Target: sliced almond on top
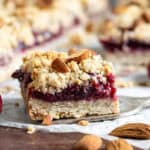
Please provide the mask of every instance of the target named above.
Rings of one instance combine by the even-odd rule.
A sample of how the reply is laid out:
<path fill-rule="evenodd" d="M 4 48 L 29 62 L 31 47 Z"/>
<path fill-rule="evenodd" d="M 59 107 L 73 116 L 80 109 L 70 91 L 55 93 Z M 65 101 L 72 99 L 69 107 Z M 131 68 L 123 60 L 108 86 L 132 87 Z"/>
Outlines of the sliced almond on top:
<path fill-rule="evenodd" d="M 150 126 L 149 124 L 139 123 L 128 123 L 130 124 L 126 124 L 119 127 L 113 130 L 110 134 L 111 135 L 119 137 L 133 138 L 138 139 L 150 139 Z"/>
<path fill-rule="evenodd" d="M 68 67 L 63 60 L 64 59 L 59 58 L 55 58 L 57 59 L 54 59 L 51 65 L 53 69 L 59 72 L 64 73 L 65 73 L 70 71 Z"/>
<path fill-rule="evenodd" d="M 79 63 L 83 60 L 88 58 L 94 55 L 95 53 L 95 52 L 90 50 L 84 49 L 82 50 L 81 50 L 69 56 L 66 60 L 66 62 L 75 61 Z"/>

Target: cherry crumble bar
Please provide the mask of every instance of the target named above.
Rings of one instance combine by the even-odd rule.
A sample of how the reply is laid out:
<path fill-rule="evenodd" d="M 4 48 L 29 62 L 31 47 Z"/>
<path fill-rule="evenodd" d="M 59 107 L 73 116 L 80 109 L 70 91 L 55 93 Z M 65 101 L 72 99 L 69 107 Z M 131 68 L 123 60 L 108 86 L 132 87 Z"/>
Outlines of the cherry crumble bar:
<path fill-rule="evenodd" d="M 72 50 L 67 53 L 49 52 L 36 52 L 26 56 L 23 60 L 23 63 L 20 69 L 14 72 L 12 76 L 13 78 L 17 78 L 20 82 L 22 94 L 29 114 L 32 120 L 43 120 L 43 117 L 49 115 L 54 119 L 69 118 L 79 118 L 87 116 L 99 115 L 112 114 L 119 114 L 118 101 L 116 94 L 116 89 L 114 85 L 115 79 L 112 69 L 111 63 L 107 62 L 102 59 L 100 55 L 96 55 L 94 51 L 84 49 L 82 50 Z"/>
<path fill-rule="evenodd" d="M 41 49 L 41 46 L 55 47 L 63 44 L 63 40 L 59 40 L 65 35 L 65 39 L 70 37 L 68 36 L 80 28 L 84 28 L 85 24 L 89 21 L 96 20 L 101 17 L 102 11 L 106 10 L 108 5 L 107 0 L 63 0 L 0 0 L 0 40 L 0 82 L 5 80 L 9 78 L 13 70 L 20 66 L 21 57 L 23 57 L 27 51 L 35 50 L 36 47 L 39 47 L 36 49 Z M 91 9 L 94 7 L 96 9 Z M 59 42 L 55 41 L 58 40 Z"/>
<path fill-rule="evenodd" d="M 130 0 L 129 2 L 118 6 L 115 8 L 113 13 L 114 17 L 110 19 L 105 20 L 101 27 L 101 31 L 102 35 L 100 37 L 100 41 L 102 44 L 107 50 L 107 52 L 106 57 L 110 60 L 117 63 L 116 58 L 121 58 L 120 62 L 127 64 L 147 64 L 150 60 L 150 29 L 150 1 L 148 0 L 134 1 L 136 0 Z M 136 56 L 136 60 L 134 59 Z"/>

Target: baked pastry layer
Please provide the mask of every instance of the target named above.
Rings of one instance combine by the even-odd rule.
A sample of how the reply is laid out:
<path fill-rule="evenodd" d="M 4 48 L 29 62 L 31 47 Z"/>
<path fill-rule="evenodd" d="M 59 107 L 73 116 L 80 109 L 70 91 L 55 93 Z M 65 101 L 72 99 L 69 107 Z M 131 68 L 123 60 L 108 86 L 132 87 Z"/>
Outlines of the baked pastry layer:
<path fill-rule="evenodd" d="M 78 50 L 74 49 L 70 49 L 68 53 L 48 52 L 38 52 L 32 53 L 23 58 L 23 64 L 20 69 L 14 72 L 12 76 L 20 81 L 21 89 L 25 104 L 28 109 L 29 114 L 31 119 L 38 120 L 42 119 L 46 115 L 51 115 L 53 119 L 66 118 L 76 118 L 77 116 L 82 117 L 88 115 L 100 115 L 105 114 L 118 113 L 118 105 L 116 104 L 118 100 L 116 96 L 116 89 L 114 85 L 115 79 L 113 72 L 111 63 L 107 62 L 102 59 L 100 55 L 96 55 L 94 51 L 86 49 Z M 105 107 L 102 109 L 103 105 Z M 87 107 L 87 109 L 83 108 Z"/>
<path fill-rule="evenodd" d="M 55 102 L 51 103 L 47 102 L 44 102 L 38 99 L 32 98 L 31 98 L 28 103 L 28 111 L 30 116 L 32 120 L 42 120 L 44 116 L 50 115 L 53 119 L 70 118 L 78 118 L 95 115 L 100 115 L 111 114 L 115 114 L 119 113 L 119 106 L 118 101 L 113 101 L 110 99 L 100 99 L 96 101 L 89 101 L 85 100 L 77 101 L 71 101 Z"/>

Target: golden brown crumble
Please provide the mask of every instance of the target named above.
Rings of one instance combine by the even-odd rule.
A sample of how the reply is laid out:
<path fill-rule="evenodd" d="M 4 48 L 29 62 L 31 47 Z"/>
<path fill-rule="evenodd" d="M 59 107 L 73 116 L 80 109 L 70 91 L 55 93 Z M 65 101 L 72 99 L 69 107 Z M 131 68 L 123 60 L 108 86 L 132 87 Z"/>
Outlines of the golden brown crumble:
<path fill-rule="evenodd" d="M 100 74 L 100 75 L 105 83 L 105 76 L 110 73 L 112 73 L 112 67 L 111 63 L 107 62 L 102 59 L 100 55 L 96 55 L 93 51 L 85 49 L 76 52 L 71 55 L 67 53 L 59 52 L 61 53 L 55 52 L 35 52 L 28 55 L 23 59 L 23 64 L 21 68 L 23 72 L 27 72 L 31 73 L 32 79 L 33 80 L 29 85 L 29 86 L 42 91 L 45 93 L 48 92 L 52 93 L 59 92 L 63 89 L 67 87 L 67 86 L 75 83 L 79 85 L 89 81 L 92 77 L 88 73 L 93 73 Z"/>
<path fill-rule="evenodd" d="M 150 16 L 149 9 L 150 7 L 147 5 L 145 5 L 146 0 L 143 5 L 138 2 L 132 1 L 134 2 L 128 3 L 127 3 L 117 6 L 114 10 L 114 17 L 111 19 L 104 20 L 102 24 L 100 26 L 100 33 L 102 34 L 101 37 L 103 39 L 112 39 L 117 41 L 118 42 L 122 41 L 123 40 L 128 41 L 128 39 L 135 39 L 139 41 L 149 42 L 149 36 L 150 24 L 149 20 Z M 128 30 L 131 29 L 133 30 Z M 142 30 L 142 34 L 141 32 Z M 123 31 L 125 32 L 122 32 Z"/>

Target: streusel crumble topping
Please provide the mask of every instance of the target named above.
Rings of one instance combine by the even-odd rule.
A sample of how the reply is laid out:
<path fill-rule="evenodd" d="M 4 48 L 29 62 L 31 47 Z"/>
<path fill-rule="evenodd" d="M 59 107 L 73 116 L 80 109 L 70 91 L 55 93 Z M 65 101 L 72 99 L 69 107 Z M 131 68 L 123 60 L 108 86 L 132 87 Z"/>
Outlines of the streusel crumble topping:
<path fill-rule="evenodd" d="M 134 30 L 126 33 L 127 39 L 136 39 L 138 41 L 143 41 L 149 43 L 150 41 L 150 33 L 149 35 L 150 31 L 150 24 L 148 23 L 140 23 Z M 142 31 L 142 35 L 141 33 Z"/>
<path fill-rule="evenodd" d="M 30 88 L 41 91 L 45 93 L 52 93 L 59 92 L 63 89 L 68 87 L 68 86 L 73 84 L 84 85 L 90 81 L 88 80 L 96 80 L 93 75 L 98 75 L 104 83 L 106 80 L 106 76 L 111 73 L 112 73 L 112 67 L 111 63 L 107 62 L 102 59 L 100 55 L 96 55 L 92 52 L 89 50 L 80 50 L 82 51 L 78 51 L 74 54 L 70 55 L 68 53 L 46 52 L 37 52 L 27 55 L 24 59 L 24 63 L 21 68 L 23 72 L 26 72 L 31 73 L 32 82 L 29 85 Z M 55 62 L 59 64 L 55 64 L 60 68 L 56 68 L 51 64 L 53 64 L 56 59 L 60 59 L 61 61 L 55 61 Z M 61 70 L 65 68 L 62 67 L 66 67 L 68 68 L 65 72 L 61 72 Z M 61 62 L 62 61 L 63 61 L 62 65 Z"/>

